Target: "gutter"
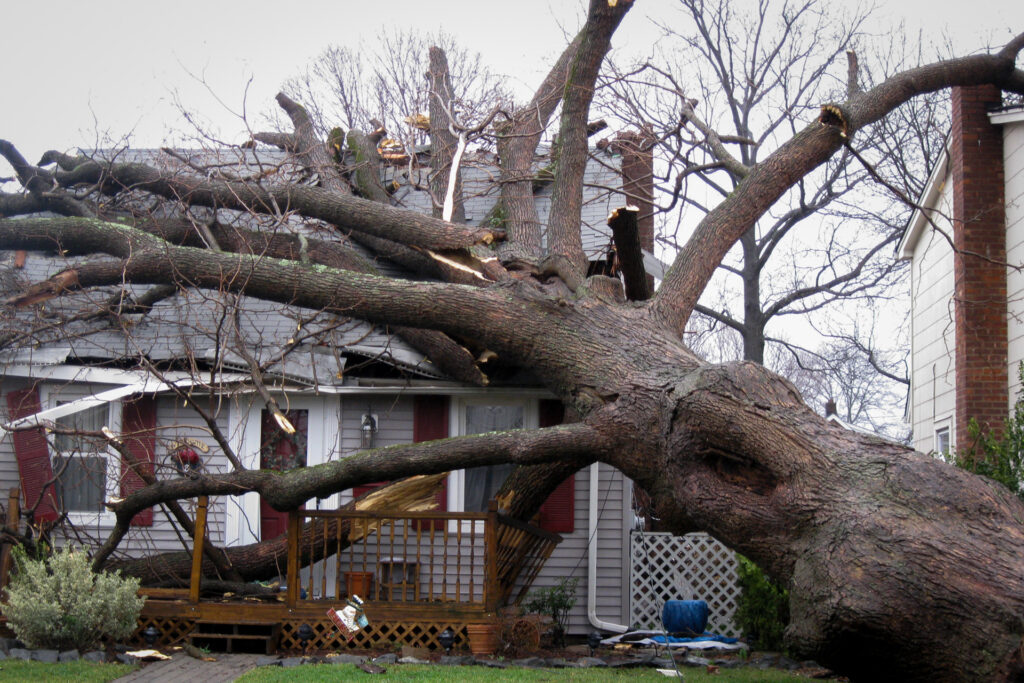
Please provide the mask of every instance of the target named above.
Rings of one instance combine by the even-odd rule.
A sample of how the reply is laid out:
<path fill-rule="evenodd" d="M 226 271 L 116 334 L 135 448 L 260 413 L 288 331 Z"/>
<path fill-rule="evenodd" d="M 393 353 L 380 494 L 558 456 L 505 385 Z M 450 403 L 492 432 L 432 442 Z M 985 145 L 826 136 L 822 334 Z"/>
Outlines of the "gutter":
<path fill-rule="evenodd" d="M 596 601 L 597 597 L 597 560 L 598 538 L 598 503 L 599 471 L 600 463 L 595 462 L 590 467 L 589 504 L 589 532 L 588 555 L 587 596 L 587 614 L 590 624 L 598 630 L 624 633 L 630 630 L 628 626 L 604 620 L 598 617 Z"/>

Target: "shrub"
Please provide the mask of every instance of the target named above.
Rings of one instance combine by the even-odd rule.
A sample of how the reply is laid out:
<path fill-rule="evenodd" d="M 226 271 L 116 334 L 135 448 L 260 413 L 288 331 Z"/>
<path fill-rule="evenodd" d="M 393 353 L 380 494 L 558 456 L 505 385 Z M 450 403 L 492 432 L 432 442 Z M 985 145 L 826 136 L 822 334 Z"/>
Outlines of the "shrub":
<path fill-rule="evenodd" d="M 32 560 L 23 552 L 15 551 L 16 572 L 12 575 L 8 589 L 8 601 L 1 609 L 13 631 L 29 648 L 74 649 L 87 649 L 93 647 L 104 637 L 123 639 L 134 633 L 144 600 L 136 595 L 140 582 L 134 578 L 122 578 L 117 574 L 92 572 L 87 552 L 68 547 L 55 553 L 47 560 Z"/>
<path fill-rule="evenodd" d="M 539 589 L 530 593 L 524 606 L 528 612 L 547 615 L 553 620 L 554 624 L 556 645 L 563 645 L 567 625 L 568 613 L 576 603 L 576 589 L 578 582 L 578 578 L 563 578 L 555 586 Z"/>
<path fill-rule="evenodd" d="M 1024 409 L 1024 385 L 1022 385 L 1012 411 L 1004 422 L 1001 436 L 997 437 L 990 430 L 983 430 L 975 419 L 971 418 L 968 425 L 968 434 L 971 445 L 964 451 L 957 451 L 954 455 L 946 457 L 957 467 L 995 480 L 1006 486 L 1019 497 L 1024 498 Z M 1024 383 L 1024 362 L 1018 366 L 1018 375 Z"/>
<path fill-rule="evenodd" d="M 737 555 L 739 581 L 741 592 L 738 602 L 735 618 L 749 645 L 757 650 L 783 650 L 783 631 L 789 621 L 789 602 L 788 591 L 780 589 L 772 583 L 754 563 L 744 557 Z"/>

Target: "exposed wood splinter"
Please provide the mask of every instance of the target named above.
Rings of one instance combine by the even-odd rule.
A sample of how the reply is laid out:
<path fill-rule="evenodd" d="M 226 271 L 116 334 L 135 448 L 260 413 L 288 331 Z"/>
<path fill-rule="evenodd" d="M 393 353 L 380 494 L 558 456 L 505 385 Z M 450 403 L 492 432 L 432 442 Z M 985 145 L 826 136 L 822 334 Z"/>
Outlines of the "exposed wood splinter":
<path fill-rule="evenodd" d="M 9 306 L 16 307 L 23 307 L 41 303 L 61 295 L 65 292 L 74 290 L 79 288 L 79 280 L 77 270 L 67 270 L 56 274 L 48 280 L 30 286 L 24 293 L 8 298 L 4 303 Z"/>
<path fill-rule="evenodd" d="M 834 127 L 839 129 L 840 134 L 843 139 L 848 139 L 849 135 L 849 124 L 840 106 L 833 104 L 827 104 L 822 106 L 818 121 L 824 125 Z"/>

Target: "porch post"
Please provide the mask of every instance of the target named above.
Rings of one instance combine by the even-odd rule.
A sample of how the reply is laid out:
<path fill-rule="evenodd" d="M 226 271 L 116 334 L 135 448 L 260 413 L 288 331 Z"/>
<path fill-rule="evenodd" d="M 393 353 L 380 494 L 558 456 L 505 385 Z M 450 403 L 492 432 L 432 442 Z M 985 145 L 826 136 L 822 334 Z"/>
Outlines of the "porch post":
<path fill-rule="evenodd" d="M 205 541 L 208 503 L 208 496 L 204 495 L 197 498 L 197 510 L 195 522 L 193 551 L 189 598 L 192 603 L 198 603 L 200 594 L 200 586 L 202 574 L 203 550 Z"/>
<path fill-rule="evenodd" d="M 287 536 L 288 543 L 287 572 L 287 583 L 286 606 L 293 609 L 296 605 L 299 595 L 299 510 L 292 510 L 288 513 Z"/>
<path fill-rule="evenodd" d="M 497 516 L 498 504 L 494 499 L 489 500 L 487 516 L 485 524 L 485 577 L 484 598 L 485 612 L 492 613 L 497 611 L 497 604 L 500 593 L 497 574 Z"/>

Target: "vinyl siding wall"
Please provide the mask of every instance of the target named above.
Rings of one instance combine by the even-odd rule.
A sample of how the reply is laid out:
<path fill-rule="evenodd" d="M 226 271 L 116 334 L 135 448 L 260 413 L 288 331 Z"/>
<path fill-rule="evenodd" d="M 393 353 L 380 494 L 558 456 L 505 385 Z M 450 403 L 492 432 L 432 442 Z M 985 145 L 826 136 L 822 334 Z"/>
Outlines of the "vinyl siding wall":
<path fill-rule="evenodd" d="M 911 421 L 916 449 L 926 452 L 934 450 L 935 429 L 946 425 L 952 430 L 955 401 L 955 379 L 953 307 L 953 253 L 945 237 L 927 226 L 919 237 L 913 251 L 911 275 L 912 325 Z M 951 176 L 947 171 L 937 202 L 938 211 L 932 214 L 933 221 L 949 236 L 953 233 L 947 217 L 952 214 Z"/>
<path fill-rule="evenodd" d="M 1003 125 L 1007 246 L 1007 259 L 1010 266 L 1007 271 L 1008 317 L 1008 355 L 1009 407 L 1013 406 L 1020 390 L 1018 367 L 1024 359 L 1024 273 L 1011 266 L 1024 264 L 1024 122 L 1018 121 Z"/>
<path fill-rule="evenodd" d="M 157 404 L 157 425 L 172 427 L 158 431 L 155 459 L 157 475 L 161 477 L 178 476 L 173 467 L 168 445 L 173 440 L 185 437 L 196 439 L 209 446 L 209 454 L 203 454 L 204 466 L 211 471 L 227 471 L 230 466 L 196 414 L 171 397 L 161 397 Z M 158 508 L 154 512 L 153 526 L 132 526 L 118 550 L 136 556 L 148 553 L 182 549 L 181 541 L 162 509 Z M 58 383 L 38 383 L 44 409 L 53 407 L 56 400 L 74 400 L 113 387 L 109 385 L 94 385 Z M 12 438 L 6 432 L 0 440 L 0 486 L 4 492 L 20 484 Z M 224 544 L 224 497 L 215 497 L 211 502 L 208 532 L 214 543 Z M 101 520 L 96 523 L 81 525 L 77 530 L 85 537 L 103 539 L 112 527 L 112 521 Z M 8 392 L 28 386 L 28 380 L 6 377 L 0 385 L 4 398 Z M 216 415 L 219 428 L 226 431 L 227 417 L 225 410 Z M 186 500 L 181 502 L 186 511 L 194 515 L 194 500 Z M 58 535 L 55 540 L 60 543 L 63 539 Z M 119 462 L 115 456 L 111 463 Z"/>

